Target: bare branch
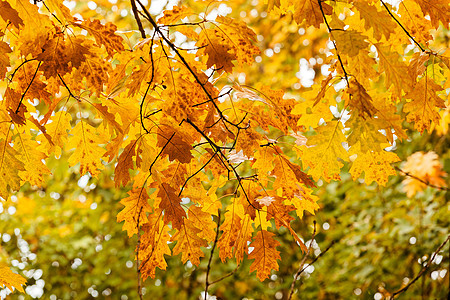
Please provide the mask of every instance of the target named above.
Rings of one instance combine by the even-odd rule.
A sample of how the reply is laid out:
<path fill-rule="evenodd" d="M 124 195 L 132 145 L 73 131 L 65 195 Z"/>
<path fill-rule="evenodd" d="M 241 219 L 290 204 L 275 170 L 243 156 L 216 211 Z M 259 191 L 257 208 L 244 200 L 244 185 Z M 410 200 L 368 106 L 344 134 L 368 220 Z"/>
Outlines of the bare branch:
<path fill-rule="evenodd" d="M 398 295 L 404 292 L 422 276 L 429 268 L 434 260 L 436 256 L 439 252 L 445 245 L 450 239 L 450 235 L 448 235 L 446 239 L 436 250 L 431 256 L 427 263 L 422 269 L 417 276 L 404 287 L 398 290 L 392 294 L 392 298 L 390 299 L 394 299 L 396 295 Z"/>
<path fill-rule="evenodd" d="M 398 171 L 404 174 L 405 176 L 410 177 L 430 187 L 441 190 L 445 191 L 449 191 L 450 189 L 449 187 L 442 186 L 438 186 L 430 183 L 430 182 L 424 180 L 408 172 L 404 171 L 398 167 L 395 166 L 394 168 Z"/>
<path fill-rule="evenodd" d="M 294 292 L 294 289 L 295 283 L 300 275 L 303 271 L 303 267 L 308 256 L 311 250 L 312 246 L 316 233 L 316 222 L 314 219 L 314 228 L 310 244 L 305 254 L 295 275 L 292 284 L 291 282 L 290 290 L 289 294 L 288 299 L 291 300 Z"/>
<path fill-rule="evenodd" d="M 210 257 L 208 263 L 206 272 L 205 289 L 205 300 L 207 299 L 207 293 L 208 289 L 211 284 L 209 281 L 209 275 L 211 267 L 212 260 L 214 252 L 215 249 L 218 241 L 218 238 L 220 230 L 220 224 L 221 214 L 220 210 L 218 210 L 217 223 L 216 234 L 214 242 L 211 249 Z"/>

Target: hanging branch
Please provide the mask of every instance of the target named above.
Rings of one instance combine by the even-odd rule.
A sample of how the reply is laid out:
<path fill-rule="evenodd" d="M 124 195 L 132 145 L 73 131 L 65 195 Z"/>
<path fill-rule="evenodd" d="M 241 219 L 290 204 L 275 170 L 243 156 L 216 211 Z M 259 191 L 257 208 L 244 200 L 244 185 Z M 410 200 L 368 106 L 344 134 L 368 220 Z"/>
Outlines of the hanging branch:
<path fill-rule="evenodd" d="M 450 239 L 450 235 L 448 235 L 446 239 L 436 250 L 432 255 L 430 259 L 427 263 L 422 269 L 417 276 L 404 287 L 398 290 L 392 294 L 392 299 L 394 299 L 396 295 L 398 295 L 404 292 L 422 276 L 429 268 L 434 260 L 436 256 L 439 252 L 446 244 Z"/>
<path fill-rule="evenodd" d="M 146 37 L 145 31 L 141 22 L 137 8 L 135 0 L 130 0 L 132 8 L 133 14 L 135 18 L 137 24 L 142 38 L 145 39 Z"/>
<path fill-rule="evenodd" d="M 345 68 L 337 47 L 335 40 L 333 38 L 332 42 L 336 50 L 336 54 L 341 67 L 344 73 L 344 76 L 348 87 L 350 86 L 349 83 L 348 74 Z M 331 28 L 326 18 L 325 13 L 323 9 L 322 2 L 324 0 L 318 0 L 318 2 L 323 18 L 326 25 L 329 33 L 332 34 L 330 33 L 334 30 L 336 30 Z"/>
<path fill-rule="evenodd" d="M 426 50 L 418 43 L 398 20 L 393 14 L 387 6 L 383 0 L 380 0 L 382 4 L 385 8 L 389 14 L 394 20 L 402 29 L 413 42 L 419 47 L 422 52 L 426 52 Z"/>
<path fill-rule="evenodd" d="M 206 272 L 205 289 L 205 300 L 207 299 L 207 294 L 209 286 L 213 283 L 211 283 L 209 281 L 209 275 L 211 267 L 212 260 L 216 245 L 217 245 L 219 233 L 220 231 L 220 226 L 221 212 L 222 211 L 218 210 L 217 223 L 216 234 L 215 239 L 212 246 Z"/>
<path fill-rule="evenodd" d="M 450 191 L 450 188 L 448 187 L 443 186 L 439 186 L 432 184 L 429 182 L 414 175 L 399 168 L 400 167 L 395 166 L 394 168 L 398 171 L 404 174 L 405 176 L 410 177 L 430 187 L 441 190 L 446 191 Z"/>
<path fill-rule="evenodd" d="M 26 89 L 22 95 L 16 110 L 15 113 L 16 114 L 18 113 L 21 105 L 27 92 L 31 86 L 37 74 L 42 62 L 40 61 L 35 71 L 31 80 Z"/>
<path fill-rule="evenodd" d="M 314 228 L 310 244 L 301 262 L 297 272 L 296 273 L 290 287 L 290 290 L 288 298 L 289 300 L 292 299 L 292 295 L 293 297 L 295 283 L 300 275 L 303 271 L 303 267 L 309 254 L 311 250 L 312 246 L 316 233 L 316 222 L 314 219 Z"/>

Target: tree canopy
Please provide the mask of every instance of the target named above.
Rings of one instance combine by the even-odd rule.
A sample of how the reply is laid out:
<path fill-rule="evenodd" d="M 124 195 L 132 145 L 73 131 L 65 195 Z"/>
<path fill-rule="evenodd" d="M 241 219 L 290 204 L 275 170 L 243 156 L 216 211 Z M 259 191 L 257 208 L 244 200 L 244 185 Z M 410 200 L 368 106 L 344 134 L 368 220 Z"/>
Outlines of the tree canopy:
<path fill-rule="evenodd" d="M 134 267 L 137 285 L 135 297 L 143 297 L 147 278 L 156 279 L 178 255 L 185 267 L 205 270 L 199 286 L 206 300 L 210 286 L 234 274 L 243 265 L 261 281 L 276 281 L 295 256 L 300 265 L 293 282 L 285 276 L 282 297 L 292 298 L 295 282 L 305 271 L 306 258 L 313 255 L 324 264 L 328 250 L 317 252 L 317 240 L 349 247 L 352 253 L 366 251 L 344 224 L 364 233 L 367 243 L 385 241 L 387 248 L 401 232 L 419 231 L 422 244 L 429 228 L 433 243 L 422 248 L 433 257 L 422 258 L 420 273 L 426 271 L 448 241 L 448 197 L 449 145 L 450 1 L 415 0 L 391 1 L 344 0 L 249 1 L 184 1 L 159 5 L 142 0 L 81 2 L 52 0 L 0 0 L 0 196 L 3 201 L 3 222 L 12 222 L 18 245 L 37 251 L 46 236 L 66 257 L 48 253 L 57 264 L 44 266 L 46 273 L 64 263 L 67 275 L 83 264 L 76 259 L 79 249 L 92 249 L 86 256 L 94 258 L 108 240 L 127 246 L 126 257 Z M 389 234 L 389 222 L 405 222 L 410 201 L 425 197 L 419 208 L 421 224 Z M 5 265 L 0 270 L 0 284 L 23 291 L 25 279 Z M 394 297 L 416 281 L 396 277 L 399 286 L 378 288 L 379 297 Z M 372 284 L 361 287 L 336 291 L 336 295 L 360 294 Z M 70 279 L 70 289 L 60 291 L 63 298 L 84 284 Z M 220 262 L 231 268 L 218 276 L 213 270 Z M 126 284 L 108 292 L 103 297 L 131 289 Z M 39 237 L 34 241 L 18 225 L 23 224 Z M 72 246 L 60 246 L 67 235 L 75 238 Z M 376 278 L 385 272 L 370 268 L 364 271 Z M 332 225 L 334 237 L 325 239 L 327 227 Z M 111 221 L 117 219 L 129 242 Z M 101 257 L 113 269 L 120 273 L 120 267 Z M 379 214 L 384 223 L 368 222 Z M 329 290 L 315 297 L 330 297 L 333 292 Z M 431 295 L 440 295 L 433 282 Z M 436 281 L 450 275 L 438 272 Z M 343 280 L 335 273 L 329 282 Z M 347 205 L 334 207 L 341 198 Z M 100 271 L 98 280 L 109 277 Z M 409 238 L 405 247 L 417 243 Z M 35 270 L 24 277 L 34 278 Z M 297 245 L 287 252 L 286 245 Z M 403 186 L 398 176 L 406 177 Z"/>

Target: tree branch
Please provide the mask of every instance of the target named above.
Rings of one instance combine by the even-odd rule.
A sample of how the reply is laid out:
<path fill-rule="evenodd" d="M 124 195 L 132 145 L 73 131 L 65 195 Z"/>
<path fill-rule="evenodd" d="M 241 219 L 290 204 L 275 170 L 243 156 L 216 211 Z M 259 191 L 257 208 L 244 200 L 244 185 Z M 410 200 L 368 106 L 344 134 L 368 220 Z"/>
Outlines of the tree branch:
<path fill-rule="evenodd" d="M 205 289 L 205 295 L 204 299 L 206 300 L 207 298 L 208 293 L 208 289 L 211 283 L 209 281 L 209 275 L 211 267 L 212 260 L 215 248 L 217 244 L 220 230 L 220 224 L 221 214 L 220 210 L 218 210 L 217 223 L 216 234 L 214 242 L 211 249 L 210 257 L 208 263 L 206 272 Z"/>
<path fill-rule="evenodd" d="M 145 31 L 143 27 L 140 19 L 139 14 L 137 9 L 135 0 L 130 0 L 132 8 L 133 13 L 137 24 L 142 38 L 145 39 L 146 37 Z"/>
<path fill-rule="evenodd" d="M 450 235 L 448 235 L 446 239 L 436 250 L 432 255 L 430 259 L 427 263 L 422 269 L 417 276 L 404 287 L 398 290 L 392 294 L 392 300 L 396 297 L 395 296 L 400 294 L 404 292 L 422 276 L 429 268 L 434 260 L 436 256 L 439 252 L 445 245 L 450 239 Z"/>
<path fill-rule="evenodd" d="M 339 54 L 337 46 L 335 41 L 333 38 L 332 42 L 336 50 L 336 54 L 341 67 L 344 73 L 344 76 L 347 83 L 348 88 L 349 86 L 348 73 L 347 73 L 340 55 Z M 330 34 L 333 30 L 330 26 L 326 18 L 325 13 L 323 9 L 322 2 L 324 0 L 317 0 L 319 4 L 320 9 L 325 23 Z"/>
<path fill-rule="evenodd" d="M 288 300 L 291 300 L 294 292 L 294 289 L 295 283 L 300 275 L 303 271 L 303 267 L 309 254 L 311 250 L 312 246 L 316 233 L 316 222 L 314 219 L 314 228 L 310 244 L 305 254 L 295 275 L 292 284 L 291 282 L 290 290 L 288 298 Z"/>
<path fill-rule="evenodd" d="M 394 20 L 402 29 L 413 42 L 419 47 L 422 52 L 425 52 L 425 49 L 418 43 L 398 20 L 393 14 L 387 6 L 383 0 L 380 0 L 382 4 L 385 8 L 389 14 Z"/>
<path fill-rule="evenodd" d="M 404 171 L 398 167 L 397 166 L 393 167 L 398 171 L 402 173 L 406 176 L 410 177 L 430 187 L 441 190 L 446 191 L 450 191 L 450 187 L 440 186 L 435 185 L 416 176 L 411 174 L 411 173 Z"/>

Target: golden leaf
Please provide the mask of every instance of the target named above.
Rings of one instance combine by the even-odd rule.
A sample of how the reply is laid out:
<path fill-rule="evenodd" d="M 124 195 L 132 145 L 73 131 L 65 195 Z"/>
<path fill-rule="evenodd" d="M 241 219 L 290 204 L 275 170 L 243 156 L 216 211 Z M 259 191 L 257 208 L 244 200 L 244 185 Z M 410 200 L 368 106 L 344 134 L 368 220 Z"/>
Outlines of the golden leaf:
<path fill-rule="evenodd" d="M 12 292 L 14 288 L 18 290 L 23 293 L 25 293 L 24 289 L 23 289 L 22 285 L 26 285 L 24 284 L 28 281 L 23 277 L 13 272 L 7 267 L 5 266 L 1 266 L 0 269 L 0 285 L 5 286 Z"/>
<path fill-rule="evenodd" d="M 117 222 L 125 221 L 123 227 L 123 231 L 127 231 L 129 237 L 133 236 L 134 234 L 138 232 L 139 227 L 147 223 L 148 221 L 146 214 L 152 210 L 148 202 L 149 197 L 146 190 L 143 188 L 138 189 L 134 188 L 128 192 L 128 197 L 121 200 L 120 203 L 126 206 L 117 214 Z"/>
<path fill-rule="evenodd" d="M 20 187 L 20 181 L 19 172 L 24 170 L 24 163 L 17 159 L 18 154 L 16 150 L 14 149 L 7 143 L 2 139 L 0 139 L 0 195 L 4 200 L 8 198 L 9 193 L 8 188 L 16 192 Z"/>
<path fill-rule="evenodd" d="M 281 244 L 273 238 L 274 234 L 265 230 L 261 230 L 257 232 L 255 240 L 251 243 L 249 247 L 253 247 L 253 249 L 249 255 L 249 259 L 254 259 L 254 260 L 250 267 L 250 272 L 254 272 L 256 270 L 258 279 L 259 278 L 260 281 L 264 281 L 264 279 L 268 278 L 272 270 L 278 270 L 279 268 L 277 260 L 281 260 L 280 252 L 275 249 Z"/>

